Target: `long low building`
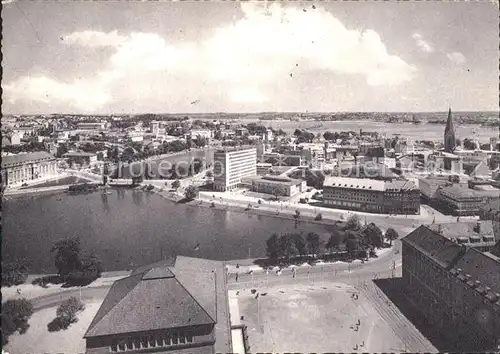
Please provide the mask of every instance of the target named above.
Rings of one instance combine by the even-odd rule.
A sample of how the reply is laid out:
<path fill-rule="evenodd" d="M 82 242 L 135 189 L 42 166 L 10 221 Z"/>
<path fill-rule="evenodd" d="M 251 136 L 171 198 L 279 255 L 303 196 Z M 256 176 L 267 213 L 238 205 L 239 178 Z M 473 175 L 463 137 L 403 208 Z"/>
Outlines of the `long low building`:
<path fill-rule="evenodd" d="M 39 151 L 37 152 L 12 155 L 2 156 L 1 168 L 2 186 L 11 186 L 17 184 L 24 183 L 49 176 L 57 174 L 57 162 L 54 156 L 44 151 Z"/>
<path fill-rule="evenodd" d="M 270 194 L 282 196 L 286 196 L 290 197 L 305 191 L 307 187 L 305 180 L 293 179 L 283 176 L 257 176 L 245 178 L 243 181 L 252 191 L 260 193 Z"/>
<path fill-rule="evenodd" d="M 389 181 L 385 181 L 363 178 L 364 179 L 341 177 L 326 177 L 323 186 L 323 196 L 325 205 L 336 208 L 361 211 L 365 212 L 395 214 L 419 214 L 420 208 L 420 191 L 412 181 L 399 180 Z"/>

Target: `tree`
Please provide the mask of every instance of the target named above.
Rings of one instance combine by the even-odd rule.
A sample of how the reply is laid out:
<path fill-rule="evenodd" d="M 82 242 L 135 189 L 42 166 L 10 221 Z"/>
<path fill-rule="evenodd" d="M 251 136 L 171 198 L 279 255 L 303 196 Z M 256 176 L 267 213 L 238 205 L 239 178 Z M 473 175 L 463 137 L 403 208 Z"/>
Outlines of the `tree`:
<path fill-rule="evenodd" d="M 291 237 L 293 237 L 294 245 L 295 248 L 300 257 L 302 257 L 306 252 L 306 243 L 305 241 L 302 233 L 296 233 Z"/>
<path fill-rule="evenodd" d="M 276 200 L 278 200 L 280 196 L 284 196 L 285 194 L 284 187 L 281 185 L 276 185 L 273 189 L 273 195 L 274 195 Z"/>
<path fill-rule="evenodd" d="M 392 241 L 398 239 L 399 237 L 398 233 L 392 227 L 387 229 L 385 234 L 385 238 L 389 240 L 389 241 L 392 246 Z"/>
<path fill-rule="evenodd" d="M 85 306 L 81 301 L 74 297 L 70 297 L 70 298 L 57 307 L 56 316 L 63 319 L 69 323 L 73 323 L 78 322 L 77 313 L 84 310 Z"/>
<path fill-rule="evenodd" d="M 57 148 L 56 153 L 56 157 L 60 158 L 61 157 L 66 153 L 68 152 L 68 150 L 66 144 L 60 144 Z"/>
<path fill-rule="evenodd" d="M 360 229 L 361 225 L 359 218 L 360 217 L 356 214 L 350 215 L 346 222 L 346 229 L 351 230 L 356 230 Z"/>
<path fill-rule="evenodd" d="M 292 235 L 290 234 L 283 234 L 279 239 L 279 243 L 282 254 L 284 255 L 287 261 L 289 261 L 294 251 L 295 251 L 294 246 L 294 240 Z"/>
<path fill-rule="evenodd" d="M 25 333 L 29 327 L 28 321 L 34 312 L 32 303 L 28 300 L 23 298 L 23 299 L 8 300 L 2 304 L 2 311 L 1 315 L 2 323 L 2 344 L 4 345 L 8 343 L 8 337 L 17 331 L 21 334 Z"/>
<path fill-rule="evenodd" d="M 208 178 L 212 178 L 213 176 L 213 172 L 211 171 L 207 171 L 205 176 Z"/>
<path fill-rule="evenodd" d="M 23 283 L 26 281 L 28 274 L 28 270 L 27 263 L 23 260 L 15 260 L 17 261 L 5 263 L 3 262 L 1 263 L 2 269 L 2 286 L 6 286 L 9 287 L 13 285 L 18 285 Z"/>
<path fill-rule="evenodd" d="M 308 250 L 312 255 L 314 259 L 317 255 L 319 251 L 320 245 L 320 238 L 318 234 L 313 232 L 309 232 L 311 233 L 308 233 L 306 238 L 307 248 Z"/>
<path fill-rule="evenodd" d="M 326 248 L 331 252 L 341 244 L 343 240 L 341 235 L 337 229 L 333 230 L 328 241 L 326 245 Z"/>
<path fill-rule="evenodd" d="M 79 238 L 73 238 L 71 239 L 67 239 L 56 242 L 52 248 L 50 253 L 55 252 L 55 265 L 58 270 L 58 274 L 64 279 L 71 273 L 80 270 L 82 267 L 82 262 L 80 256 L 80 242 Z"/>
<path fill-rule="evenodd" d="M 172 181 L 172 187 L 175 191 L 176 190 L 180 187 L 180 182 L 177 178 L 173 183 Z"/>
<path fill-rule="evenodd" d="M 352 256 L 357 252 L 359 251 L 360 247 L 360 243 L 359 236 L 358 236 L 355 234 L 351 234 L 346 240 L 345 242 L 347 251 L 350 256 Z"/>
<path fill-rule="evenodd" d="M 297 128 L 297 130 L 296 128 L 293 135 L 296 137 L 298 137 L 302 134 L 302 130 L 301 130 Z"/>
<path fill-rule="evenodd" d="M 321 221 L 322 219 L 323 218 L 321 213 L 319 213 L 315 216 L 315 220 L 317 221 Z"/>
<path fill-rule="evenodd" d="M 266 249 L 267 255 L 270 259 L 275 260 L 279 258 L 281 254 L 281 249 L 280 247 L 279 236 L 275 233 L 270 236 L 266 242 Z"/>
<path fill-rule="evenodd" d="M 363 228 L 361 232 L 362 240 L 362 244 L 365 246 L 372 246 L 378 248 L 382 247 L 383 243 L 383 234 L 379 227 L 374 224 L 375 223 L 371 223 L 363 227 Z"/>
<path fill-rule="evenodd" d="M 185 191 L 185 198 L 189 200 L 193 200 L 197 198 L 199 195 L 199 189 L 195 186 L 191 185 L 187 187 Z"/>
<path fill-rule="evenodd" d="M 475 150 L 476 148 L 476 143 L 473 139 L 465 138 L 462 143 L 464 149 L 469 150 Z"/>

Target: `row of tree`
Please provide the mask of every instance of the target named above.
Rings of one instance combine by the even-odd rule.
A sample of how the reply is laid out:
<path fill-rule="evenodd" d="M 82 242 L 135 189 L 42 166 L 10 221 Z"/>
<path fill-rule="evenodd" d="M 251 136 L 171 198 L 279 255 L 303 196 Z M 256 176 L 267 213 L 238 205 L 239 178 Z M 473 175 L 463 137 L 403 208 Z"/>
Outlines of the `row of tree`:
<path fill-rule="evenodd" d="M 327 240 L 321 240 L 321 237 L 317 233 L 311 232 L 304 237 L 303 233 L 287 233 L 280 235 L 275 233 L 270 236 L 266 242 L 267 256 L 274 263 L 284 260 L 288 263 L 292 258 L 299 257 L 300 260 L 306 255 L 310 258 L 317 258 L 322 254 L 331 254 L 338 250 L 342 244 L 346 252 L 353 257 L 360 254 L 366 254 L 384 246 L 384 238 L 391 242 L 399 237 L 397 232 L 393 228 L 389 228 L 384 235 L 380 229 L 375 224 L 371 223 L 362 227 L 356 214 L 348 219 L 344 226 L 334 229 Z"/>

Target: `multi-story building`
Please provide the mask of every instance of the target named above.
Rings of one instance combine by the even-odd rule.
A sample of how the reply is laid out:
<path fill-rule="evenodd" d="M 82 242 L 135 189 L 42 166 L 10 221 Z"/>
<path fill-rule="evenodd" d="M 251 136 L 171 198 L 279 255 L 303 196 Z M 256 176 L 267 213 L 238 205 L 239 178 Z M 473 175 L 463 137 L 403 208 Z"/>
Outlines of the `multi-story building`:
<path fill-rule="evenodd" d="M 44 151 L 2 156 L 1 166 L 2 186 L 9 186 L 21 183 L 25 183 L 34 180 L 57 174 L 57 162 L 54 156 Z"/>
<path fill-rule="evenodd" d="M 195 354 L 232 353 L 231 327 L 227 294 L 225 266 L 223 262 L 178 256 L 174 259 L 162 261 L 155 264 L 134 270 L 130 276 L 116 281 L 111 288 L 88 328 L 85 337 L 87 354 L 94 354 L 122 352 L 139 353 L 191 353 Z"/>
<path fill-rule="evenodd" d="M 284 196 L 289 197 L 293 196 L 306 190 L 306 181 L 298 179 L 292 179 L 288 177 L 284 176 L 276 176 L 269 175 L 265 176 L 257 176 L 244 178 L 243 181 L 252 191 L 260 193 L 269 194 L 280 196 Z"/>
<path fill-rule="evenodd" d="M 452 185 L 454 186 L 446 186 L 438 189 L 436 198 L 437 202 L 436 207 L 443 212 L 458 216 L 463 216 L 478 215 L 480 206 L 490 201 L 500 197 L 500 190 L 496 189 L 492 190 L 478 190 Z"/>
<path fill-rule="evenodd" d="M 73 152 L 69 152 L 64 154 L 63 157 L 68 160 L 69 164 L 72 165 L 76 164 L 82 166 L 89 166 L 93 164 L 97 163 L 97 154 L 95 153 L 91 153 L 75 151 Z"/>
<path fill-rule="evenodd" d="M 249 177 L 257 175 L 257 152 L 255 147 L 242 147 L 240 148 L 230 148 L 219 150 L 214 152 L 214 189 L 218 191 L 228 191 L 242 187 L 242 178 Z"/>
<path fill-rule="evenodd" d="M 418 184 L 421 194 L 422 199 L 427 202 L 437 199 L 437 192 L 440 187 L 455 185 L 457 185 L 460 187 L 465 188 L 468 186 L 467 181 L 463 180 L 458 175 L 455 179 L 454 176 L 446 175 L 431 175 L 426 177 L 422 177 L 418 179 Z"/>
<path fill-rule="evenodd" d="M 376 213 L 403 214 L 419 214 L 420 210 L 420 192 L 413 182 L 402 180 L 384 181 L 365 178 L 327 177 L 323 184 L 323 193 L 324 203 L 328 206 L 341 209 L 355 210 Z"/>
<path fill-rule="evenodd" d="M 500 343 L 500 259 L 489 253 L 483 253 L 474 248 L 467 247 L 454 242 L 425 226 L 421 226 L 402 239 L 402 280 L 403 292 L 426 322 L 451 343 L 465 351 L 494 351 Z"/>
<path fill-rule="evenodd" d="M 106 127 L 106 123 L 104 122 L 85 122 L 81 123 L 78 123 L 77 126 L 78 130 L 104 130 Z"/>

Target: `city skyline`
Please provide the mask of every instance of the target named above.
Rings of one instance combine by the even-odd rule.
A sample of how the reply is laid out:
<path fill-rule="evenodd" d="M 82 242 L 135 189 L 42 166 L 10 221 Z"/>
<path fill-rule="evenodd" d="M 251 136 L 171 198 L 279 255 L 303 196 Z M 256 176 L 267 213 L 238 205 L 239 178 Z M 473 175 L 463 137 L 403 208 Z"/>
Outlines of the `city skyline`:
<path fill-rule="evenodd" d="M 202 113 L 217 112 L 246 113 L 269 112 L 444 112 L 450 105 L 454 111 L 498 111 L 498 26 L 497 5 L 491 2 L 471 3 L 253 3 L 119 2 L 108 3 L 86 2 L 77 3 L 4 1 L 3 5 L 4 113 L 21 114 L 73 113 L 78 114 Z"/>

